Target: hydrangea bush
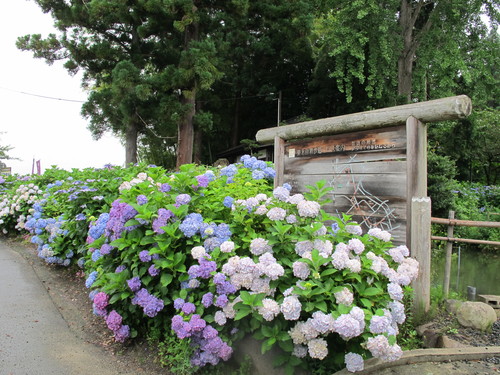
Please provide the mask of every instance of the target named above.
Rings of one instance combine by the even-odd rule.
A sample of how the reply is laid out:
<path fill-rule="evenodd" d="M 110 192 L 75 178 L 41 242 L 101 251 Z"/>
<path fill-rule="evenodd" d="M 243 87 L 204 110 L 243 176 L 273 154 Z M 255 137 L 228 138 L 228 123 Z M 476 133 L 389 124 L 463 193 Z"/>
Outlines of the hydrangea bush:
<path fill-rule="evenodd" d="M 392 247 L 390 233 L 374 228 L 363 235 L 360 225 L 350 222 L 349 216 L 335 217 L 320 209 L 328 190 L 320 183 L 305 194 L 294 192 L 289 184 L 272 189 L 274 171 L 269 164 L 245 155 L 239 163 L 220 168 L 186 165 L 173 175 L 157 167 L 130 170 L 103 190 L 95 191 L 89 180 L 70 191 L 71 180 L 47 186 L 45 202 L 36 204 L 29 226 L 43 242 L 42 247 L 48 244 L 60 260 L 55 263 L 71 263 L 76 258 L 86 274 L 85 282 L 96 315 L 101 316 L 118 343 L 154 330 L 188 341 L 191 349 L 191 362 L 194 367 L 217 364 L 230 358 L 235 343 L 247 335 L 252 335 L 262 342 L 262 353 L 278 346 L 281 352 L 274 363 L 292 373 L 297 366 L 312 372 L 321 364 L 330 369 L 345 367 L 352 372 L 363 370 L 364 358 L 375 357 L 388 361 L 398 359 L 402 352 L 396 341 L 398 326 L 404 322 L 403 291 L 418 275 L 418 265 L 405 246 Z M 62 222 L 51 245 L 48 225 L 58 226 L 59 218 Z M 40 219 L 51 217 L 55 222 L 39 224 Z M 69 257 L 67 251 L 78 252 L 83 256 Z M 102 194 L 103 200 L 93 199 Z"/>

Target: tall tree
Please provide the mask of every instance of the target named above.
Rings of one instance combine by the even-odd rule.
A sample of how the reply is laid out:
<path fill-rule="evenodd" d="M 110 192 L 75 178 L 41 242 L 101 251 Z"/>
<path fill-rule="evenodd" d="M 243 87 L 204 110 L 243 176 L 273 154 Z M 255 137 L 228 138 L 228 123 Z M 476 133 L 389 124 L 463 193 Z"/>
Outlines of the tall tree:
<path fill-rule="evenodd" d="M 498 23 L 498 0 L 447 0 L 443 1 L 423 0 L 385 0 L 381 1 L 367 0 L 330 0 L 331 10 L 323 15 L 318 22 L 316 44 L 321 51 L 332 59 L 332 69 L 329 73 L 336 81 L 339 90 L 345 93 L 347 103 L 353 100 L 353 88 L 362 85 L 368 96 L 376 100 L 384 99 L 388 103 L 408 102 L 414 99 L 427 99 L 433 95 L 424 89 L 426 81 L 415 81 L 416 76 L 422 77 L 436 69 L 440 70 L 442 81 L 454 81 L 459 73 L 464 67 L 468 52 L 464 48 L 469 37 L 479 30 L 485 30 L 480 15 L 489 14 L 493 26 Z"/>
<path fill-rule="evenodd" d="M 83 85 L 89 92 L 88 100 L 82 107 L 82 114 L 90 119 L 90 129 L 96 138 L 108 130 L 120 135 L 126 139 L 126 163 L 135 163 L 137 159 L 137 141 L 140 135 L 146 133 L 149 125 L 159 133 L 172 135 L 172 128 L 178 130 L 177 152 L 178 156 L 177 165 L 191 162 L 194 103 L 197 86 L 206 88 L 216 79 L 217 71 L 211 62 L 216 59 L 215 48 L 208 37 L 199 38 L 197 32 L 199 19 L 197 1 L 183 0 L 147 0 L 139 2 L 126 2 L 117 0 L 93 1 L 35 0 L 43 11 L 52 15 L 60 35 L 50 34 L 45 40 L 38 34 L 25 36 L 18 39 L 18 48 L 33 51 L 35 57 L 45 59 L 49 64 L 62 59 L 69 72 L 83 71 Z M 164 103 L 171 104 L 168 108 L 157 108 Z"/>

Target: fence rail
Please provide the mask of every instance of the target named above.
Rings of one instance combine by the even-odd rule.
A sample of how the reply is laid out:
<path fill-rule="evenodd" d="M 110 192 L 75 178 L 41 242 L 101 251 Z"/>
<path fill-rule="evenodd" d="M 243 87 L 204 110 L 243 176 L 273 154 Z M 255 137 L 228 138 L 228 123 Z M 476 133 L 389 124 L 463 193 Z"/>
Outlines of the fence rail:
<path fill-rule="evenodd" d="M 451 264 L 452 246 L 453 242 L 480 244 L 495 246 L 500 246 L 500 242 L 474 239 L 457 238 L 453 237 L 453 230 L 454 226 L 484 227 L 491 228 L 500 228 L 500 222 L 482 221 L 459 220 L 454 218 L 455 212 L 453 211 L 449 211 L 449 219 L 441 218 L 431 217 L 431 224 L 443 224 L 448 225 L 446 237 L 438 236 L 431 236 L 431 240 L 447 241 L 446 250 L 445 269 L 443 287 L 443 293 L 445 298 L 448 297 L 451 271 Z"/>

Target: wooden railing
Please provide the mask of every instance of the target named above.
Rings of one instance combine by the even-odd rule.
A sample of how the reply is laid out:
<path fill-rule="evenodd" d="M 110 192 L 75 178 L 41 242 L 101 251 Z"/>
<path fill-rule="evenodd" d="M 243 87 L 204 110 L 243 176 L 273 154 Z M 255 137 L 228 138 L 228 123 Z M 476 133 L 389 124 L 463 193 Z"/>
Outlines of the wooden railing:
<path fill-rule="evenodd" d="M 500 222 L 482 221 L 458 220 L 454 218 L 455 212 L 450 210 L 448 219 L 431 217 L 431 224 L 441 224 L 448 225 L 446 237 L 438 236 L 431 236 L 431 240 L 438 240 L 447 241 L 446 248 L 445 268 L 443 286 L 443 294 L 446 299 L 449 293 L 449 288 L 451 272 L 451 263 L 453 242 L 480 244 L 495 246 L 500 246 L 500 242 L 475 239 L 456 238 L 453 234 L 454 226 L 484 227 L 491 228 L 500 228 Z"/>

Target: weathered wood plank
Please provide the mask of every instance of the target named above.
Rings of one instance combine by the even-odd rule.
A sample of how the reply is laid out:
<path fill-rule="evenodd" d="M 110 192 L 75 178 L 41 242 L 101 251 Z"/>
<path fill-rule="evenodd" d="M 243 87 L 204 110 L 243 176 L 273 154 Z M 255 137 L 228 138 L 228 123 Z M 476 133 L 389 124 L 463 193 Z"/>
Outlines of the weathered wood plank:
<path fill-rule="evenodd" d="M 328 185 L 334 188 L 333 194 L 352 195 L 356 193 L 363 196 L 390 196 L 404 198 L 406 197 L 406 184 L 405 176 L 394 174 L 381 177 L 379 174 L 345 175 L 306 175 L 284 174 L 284 181 L 289 183 L 293 186 L 293 191 L 297 192 L 304 191 L 306 185 L 315 185 L 318 181 L 326 180 Z"/>
<path fill-rule="evenodd" d="M 471 99 L 464 95 L 456 96 L 429 101 L 404 105 L 364 112 L 288 125 L 259 130 L 256 135 L 256 141 L 263 143 L 268 143 L 273 142 L 275 136 L 288 140 L 321 136 L 373 129 L 405 124 L 407 119 L 411 116 L 417 118 L 424 123 L 429 123 L 439 121 L 450 120 L 467 117 L 471 112 L 472 108 Z"/>
<path fill-rule="evenodd" d="M 285 149 L 285 153 L 289 158 L 300 157 L 304 157 L 316 155 L 350 153 L 354 152 L 359 153 L 392 150 L 400 150 L 406 148 L 406 141 L 405 128 L 401 126 L 382 129 L 377 129 L 352 133 L 339 134 L 334 136 L 324 136 L 324 137 L 292 142 L 287 142 Z"/>
<path fill-rule="evenodd" d="M 427 196 L 427 133 L 425 124 L 424 124 L 415 117 L 409 117 L 406 123 L 407 145 L 407 196 L 410 201 L 414 197 L 423 197 Z M 411 244 L 411 232 L 408 225 L 407 234 L 407 244 Z M 409 202 L 407 213 L 408 218 L 412 216 L 411 212 L 412 206 Z"/>
<path fill-rule="evenodd" d="M 285 145 L 285 141 L 280 137 L 276 136 L 274 140 L 274 160 L 276 175 L 274 181 L 274 187 L 280 186 L 284 183 L 283 179 L 284 167 L 284 157 L 285 153 L 284 149 Z"/>
<path fill-rule="evenodd" d="M 319 157 L 312 159 L 286 159 L 284 174 L 322 175 L 359 174 L 402 174 L 406 175 L 406 161 L 394 160 L 380 160 L 368 162 L 359 162 L 354 156 L 349 164 L 346 158 L 345 163 L 338 163 L 336 159 L 325 157 Z"/>

